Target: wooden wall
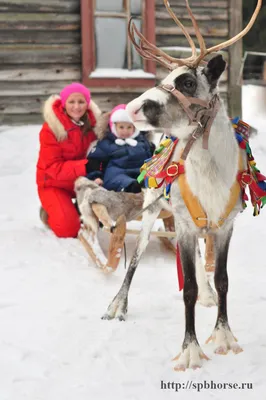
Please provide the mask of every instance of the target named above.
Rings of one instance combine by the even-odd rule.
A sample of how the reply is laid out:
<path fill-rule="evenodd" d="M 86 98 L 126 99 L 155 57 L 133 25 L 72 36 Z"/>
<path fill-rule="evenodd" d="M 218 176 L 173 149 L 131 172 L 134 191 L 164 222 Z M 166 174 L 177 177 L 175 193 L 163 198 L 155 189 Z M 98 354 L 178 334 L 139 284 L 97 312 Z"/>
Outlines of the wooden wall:
<path fill-rule="evenodd" d="M 219 43 L 227 39 L 229 35 L 229 0 L 220 1 L 218 0 L 190 0 L 190 4 L 196 17 L 203 35 L 206 40 L 206 45 L 209 47 Z M 181 30 L 171 18 L 166 10 L 162 0 L 155 0 L 156 10 L 156 44 L 161 47 L 165 48 L 165 51 L 175 57 L 187 57 L 191 55 L 191 50 L 187 47 L 188 43 Z M 93 97 L 104 110 L 110 110 L 111 107 L 121 102 L 128 102 L 139 94 L 138 90 L 134 93 L 130 92 L 125 93 L 125 91 L 121 92 L 118 89 L 115 94 L 105 94 L 100 87 L 99 89 L 93 89 Z M 191 22 L 186 9 L 184 0 L 171 0 L 171 7 L 176 14 L 182 21 L 184 25 L 189 27 L 188 30 L 192 37 L 195 38 L 193 26 L 191 28 Z M 220 85 L 221 94 L 227 106 L 229 106 L 228 99 L 228 81 L 229 75 L 227 69 L 221 78 Z M 157 63 L 156 76 L 158 80 L 164 79 L 168 72 Z M 224 58 L 228 61 L 228 53 L 226 50 L 223 54 Z"/>
<path fill-rule="evenodd" d="M 189 2 L 197 21 L 201 32 L 205 40 L 207 47 L 210 47 L 220 43 L 228 38 L 229 34 L 229 17 L 228 0 L 221 1 L 217 0 L 190 0 Z M 191 50 L 187 41 L 181 30 L 174 21 L 170 17 L 161 0 L 156 0 L 156 37 L 157 45 L 166 49 L 169 54 L 178 58 L 185 58 L 191 56 Z M 198 46 L 193 27 L 185 5 L 185 1 L 175 0 L 171 0 L 171 7 L 175 14 L 179 17 L 193 39 L 197 47 Z M 226 70 L 222 76 L 220 82 L 220 92 L 227 104 L 228 101 L 227 95 L 228 89 L 228 70 Z M 165 75 L 165 70 L 157 66 L 157 77 L 162 79 Z M 223 51 L 223 56 L 228 62 L 228 51 Z M 170 51 L 169 47 L 173 47 Z"/>
<path fill-rule="evenodd" d="M 2 124 L 27 123 L 41 122 L 40 113 L 42 102 L 49 95 L 57 92 L 66 84 L 81 78 L 80 11 L 79 0 L 0 0 L 0 120 Z"/>
<path fill-rule="evenodd" d="M 62 87 L 74 80 L 81 81 L 80 0 L 0 0 L 0 35 L 1 39 L 0 52 L 0 123 L 11 124 L 41 122 L 41 107 L 43 102 L 50 94 L 59 92 Z M 189 0 L 200 26 L 208 47 L 226 39 L 229 35 L 229 0 Z M 169 16 L 161 0 L 156 0 L 156 40 L 158 46 L 187 46 L 186 40 L 175 23 Z M 122 102 L 127 102 L 138 95 L 138 91 L 115 89 L 113 93 L 106 93 L 102 88 L 93 90 L 93 98 L 103 110 L 110 110 L 112 106 Z M 189 25 L 189 32 L 193 34 L 190 21 L 183 1 L 179 0 L 171 0 L 171 5 L 176 14 L 180 17 L 185 25 Z M 223 97 L 227 99 L 228 83 L 228 71 L 222 77 L 221 88 Z M 174 56 L 187 55 L 186 49 L 175 48 L 170 51 Z M 157 76 L 160 80 L 166 73 L 158 65 Z M 238 2 L 243 0 L 230 0 Z"/>
<path fill-rule="evenodd" d="M 189 2 L 200 28 L 200 30 L 205 39 L 207 46 L 212 46 L 227 38 L 228 34 L 228 0 L 221 1 L 217 0 L 190 0 Z M 187 41 L 181 30 L 170 17 L 161 0 L 156 0 L 156 20 L 157 24 L 156 33 L 156 38 L 158 46 L 182 46 L 187 47 L 188 45 Z M 185 1 L 175 0 L 171 0 L 171 8 L 186 27 L 189 33 L 193 37 L 195 37 L 194 30 L 185 5 Z"/>

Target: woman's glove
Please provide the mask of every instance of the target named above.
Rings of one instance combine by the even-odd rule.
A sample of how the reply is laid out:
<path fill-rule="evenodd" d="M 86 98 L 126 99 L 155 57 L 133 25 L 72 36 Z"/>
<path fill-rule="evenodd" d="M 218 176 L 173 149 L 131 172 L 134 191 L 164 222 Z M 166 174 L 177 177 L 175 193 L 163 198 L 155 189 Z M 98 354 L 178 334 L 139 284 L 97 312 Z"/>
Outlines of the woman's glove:
<path fill-rule="evenodd" d="M 89 159 L 88 157 L 88 161 L 86 165 L 85 166 L 87 175 L 92 172 L 100 171 L 101 163 L 101 161 L 97 159 Z"/>

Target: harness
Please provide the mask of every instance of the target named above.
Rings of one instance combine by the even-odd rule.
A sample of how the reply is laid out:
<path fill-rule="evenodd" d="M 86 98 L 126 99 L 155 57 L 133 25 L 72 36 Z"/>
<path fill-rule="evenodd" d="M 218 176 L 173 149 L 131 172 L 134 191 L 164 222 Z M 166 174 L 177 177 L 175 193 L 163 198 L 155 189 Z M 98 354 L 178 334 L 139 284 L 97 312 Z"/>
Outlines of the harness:
<path fill-rule="evenodd" d="M 191 97 L 186 97 L 173 86 L 169 85 L 159 85 L 160 89 L 168 91 L 176 97 L 181 106 L 188 116 L 190 125 L 196 125 L 195 129 L 190 136 L 178 162 L 172 161 L 169 165 L 169 160 L 179 140 L 178 138 L 172 137 L 168 138 L 162 142 L 152 158 L 146 160 L 140 170 L 141 172 L 138 178 L 139 184 L 144 180 L 145 186 L 149 188 L 158 188 L 164 186 L 164 196 L 166 200 L 170 201 L 170 194 L 171 186 L 174 180 L 178 179 L 180 191 L 187 208 L 196 226 L 200 228 L 210 227 L 215 228 L 222 226 L 222 225 L 236 204 L 241 194 L 244 209 L 248 199 L 245 190 L 248 185 L 249 189 L 251 202 L 254 208 L 254 216 L 259 214 L 260 210 L 266 202 L 266 177 L 261 174 L 257 167 L 248 142 L 248 134 L 251 127 L 236 117 L 232 122 L 240 149 L 246 150 L 247 158 L 247 168 L 244 167 L 240 150 L 239 152 L 238 171 L 237 178 L 232 187 L 230 197 L 226 208 L 223 214 L 220 218 L 217 226 L 208 223 L 208 218 L 197 197 L 194 196 L 190 189 L 186 179 L 184 162 L 194 142 L 201 136 L 203 136 L 203 148 L 208 149 L 208 140 L 212 124 L 220 106 L 220 101 L 218 96 L 214 95 L 210 102 L 205 101 Z M 197 105 L 201 107 L 194 113 L 191 109 L 192 105 Z"/>
<path fill-rule="evenodd" d="M 173 161 L 169 165 L 165 167 L 166 162 L 159 172 L 155 173 L 158 162 L 155 155 L 155 158 L 148 159 L 141 168 L 141 173 L 138 178 L 138 182 L 142 182 L 144 179 L 145 186 L 149 188 L 158 188 L 164 186 L 164 198 L 168 201 L 170 201 L 170 196 L 171 186 L 174 180 L 178 179 L 179 188 L 183 199 L 194 223 L 199 228 L 213 227 L 212 228 L 223 226 L 222 225 L 234 207 L 241 193 L 241 188 L 238 181 L 235 182 L 231 189 L 231 194 L 225 211 L 221 217 L 217 226 L 208 223 L 208 218 L 197 197 L 193 195 L 186 179 L 184 162 L 181 158 L 178 162 Z M 242 163 L 243 165 L 241 154 L 239 154 L 239 171 L 244 173 Z M 245 176 L 239 175 L 242 179 L 247 177 Z M 174 143 L 176 146 L 177 142 Z"/>
<path fill-rule="evenodd" d="M 155 201 L 158 201 L 164 195 L 166 200 L 170 201 L 170 191 L 172 182 L 178 178 L 179 187 L 185 203 L 195 224 L 200 228 L 206 227 L 208 222 L 206 215 L 197 198 L 191 192 L 186 180 L 184 161 L 182 158 L 178 162 L 172 161 L 168 166 L 168 162 L 178 142 L 178 138 L 171 137 L 161 142 L 152 159 L 146 160 L 141 169 L 141 173 L 138 178 L 139 183 L 144 181 L 146 187 L 151 188 L 158 188 L 164 185 L 164 194 L 159 196 Z M 225 211 L 218 222 L 220 227 L 234 207 L 242 191 L 242 199 L 243 209 L 246 208 L 246 201 L 249 199 L 246 193 L 246 188 L 249 187 L 250 199 L 254 209 L 253 216 L 259 215 L 260 210 L 266 203 L 266 177 L 262 175 L 256 165 L 248 140 L 249 136 L 250 126 L 238 118 L 231 120 L 240 149 L 245 150 L 247 157 L 247 168 L 243 169 L 243 163 L 240 151 L 239 154 L 239 170 L 236 180 L 231 189 L 231 195 Z M 176 246 L 177 250 L 176 254 L 177 272 L 180 292 L 183 288 L 184 280 L 179 246 L 177 242 Z M 149 204 L 146 209 L 150 207 Z"/>

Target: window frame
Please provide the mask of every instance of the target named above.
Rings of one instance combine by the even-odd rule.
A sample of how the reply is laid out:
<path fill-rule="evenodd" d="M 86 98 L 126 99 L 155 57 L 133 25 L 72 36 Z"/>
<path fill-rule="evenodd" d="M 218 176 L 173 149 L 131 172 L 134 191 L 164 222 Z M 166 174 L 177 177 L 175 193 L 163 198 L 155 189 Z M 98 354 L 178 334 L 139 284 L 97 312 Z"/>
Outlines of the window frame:
<path fill-rule="evenodd" d="M 95 54 L 94 31 L 94 0 L 81 0 L 81 25 L 82 57 L 82 83 L 92 88 L 94 87 L 109 88 L 142 87 L 144 88 L 153 86 L 155 83 L 156 66 L 153 60 L 144 60 L 144 71 L 152 74 L 155 76 L 150 78 L 142 77 L 130 78 L 128 77 L 124 78 L 99 77 L 88 77 L 95 70 Z M 144 35 L 150 43 L 155 43 L 155 0 L 143 0 L 145 4 L 144 15 Z"/>

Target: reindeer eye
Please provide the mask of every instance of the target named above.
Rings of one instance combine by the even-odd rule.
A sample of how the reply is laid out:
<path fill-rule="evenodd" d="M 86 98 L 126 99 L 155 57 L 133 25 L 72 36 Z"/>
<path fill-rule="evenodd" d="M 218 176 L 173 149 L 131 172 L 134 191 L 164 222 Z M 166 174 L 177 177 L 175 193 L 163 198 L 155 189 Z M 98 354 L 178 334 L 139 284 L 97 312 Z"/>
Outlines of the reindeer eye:
<path fill-rule="evenodd" d="M 184 73 L 175 78 L 174 82 L 176 89 L 187 94 L 192 95 L 193 95 L 196 90 L 197 86 L 197 82 L 196 77 L 193 76 L 192 73 Z"/>
<path fill-rule="evenodd" d="M 195 82 L 193 80 L 189 80 L 189 79 L 184 82 L 184 87 L 188 89 L 190 89 L 194 87 L 195 86 Z"/>

